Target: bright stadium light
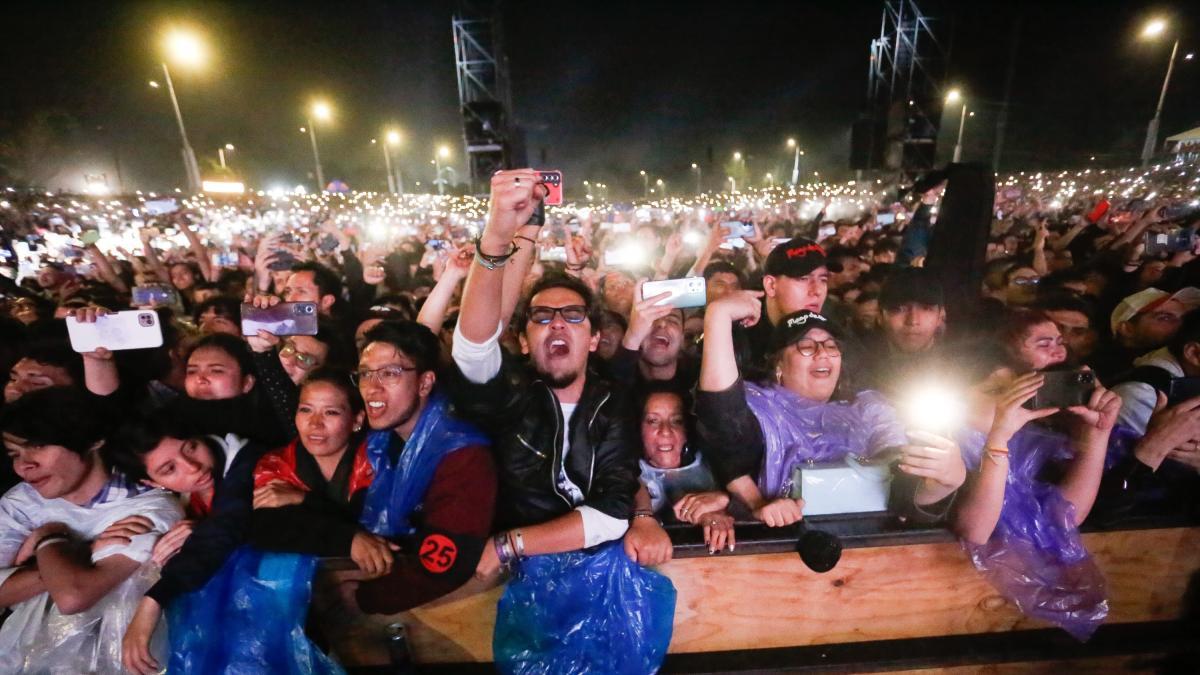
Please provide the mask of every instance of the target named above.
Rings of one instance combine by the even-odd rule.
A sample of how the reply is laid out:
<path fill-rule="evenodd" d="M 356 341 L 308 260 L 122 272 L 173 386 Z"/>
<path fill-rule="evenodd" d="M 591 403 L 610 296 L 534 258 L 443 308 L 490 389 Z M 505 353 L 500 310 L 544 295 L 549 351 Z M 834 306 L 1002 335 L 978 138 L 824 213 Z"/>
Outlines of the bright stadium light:
<path fill-rule="evenodd" d="M 167 33 L 165 40 L 166 51 L 171 60 L 188 67 L 198 67 L 203 64 L 206 57 L 204 45 L 198 36 L 194 33 L 180 29 L 174 29 Z"/>
<path fill-rule="evenodd" d="M 391 130 L 386 133 L 386 140 L 389 145 L 396 145 L 400 143 L 402 139 L 401 134 L 395 130 Z"/>
<path fill-rule="evenodd" d="M 1156 37 L 1164 32 L 1167 26 L 1166 21 L 1160 18 L 1157 18 L 1147 22 L 1143 28 L 1141 35 L 1144 38 L 1152 38 Z"/>
<path fill-rule="evenodd" d="M 328 121 L 332 116 L 332 110 L 328 103 L 321 101 L 313 103 L 311 110 L 312 116 L 316 119 L 322 121 Z"/>
<path fill-rule="evenodd" d="M 961 91 L 958 89 L 951 89 L 947 94 L 946 99 L 946 103 L 954 103 L 960 101 L 962 97 Z"/>

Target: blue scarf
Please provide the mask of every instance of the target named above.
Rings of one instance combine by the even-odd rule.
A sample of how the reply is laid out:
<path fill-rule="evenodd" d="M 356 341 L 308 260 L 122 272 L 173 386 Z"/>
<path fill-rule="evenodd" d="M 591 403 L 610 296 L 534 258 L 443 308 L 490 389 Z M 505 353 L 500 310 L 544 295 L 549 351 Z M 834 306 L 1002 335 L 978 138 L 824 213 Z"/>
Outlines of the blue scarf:
<path fill-rule="evenodd" d="M 489 439 L 470 424 L 451 416 L 447 397 L 436 389 L 424 408 L 402 453 L 393 461 L 388 451 L 394 433 L 390 430 L 372 431 L 367 440 L 367 456 L 375 474 L 366 496 L 359 522 L 370 531 L 389 538 L 413 534 L 414 529 L 409 518 L 424 496 L 442 459 L 456 449 L 473 445 L 489 445 Z"/>

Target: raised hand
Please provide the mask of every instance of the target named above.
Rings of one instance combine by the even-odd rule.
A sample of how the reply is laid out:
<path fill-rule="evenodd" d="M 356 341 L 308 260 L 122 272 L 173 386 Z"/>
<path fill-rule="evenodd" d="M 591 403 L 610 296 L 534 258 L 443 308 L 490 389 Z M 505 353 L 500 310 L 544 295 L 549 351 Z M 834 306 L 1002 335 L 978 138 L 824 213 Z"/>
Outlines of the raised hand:
<path fill-rule="evenodd" d="M 499 255 L 507 252 L 507 248 L 519 228 L 528 222 L 538 204 L 548 191 L 539 184 L 539 173 L 532 169 L 498 171 L 491 179 L 491 191 L 488 218 L 481 240 L 485 248 L 483 252 L 492 255 Z"/>

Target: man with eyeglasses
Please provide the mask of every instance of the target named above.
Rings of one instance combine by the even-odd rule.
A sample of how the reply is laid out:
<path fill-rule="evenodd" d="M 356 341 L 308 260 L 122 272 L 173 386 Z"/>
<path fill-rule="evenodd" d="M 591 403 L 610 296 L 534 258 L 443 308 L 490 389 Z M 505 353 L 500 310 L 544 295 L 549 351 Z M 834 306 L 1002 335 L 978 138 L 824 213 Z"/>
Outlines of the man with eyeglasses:
<path fill-rule="evenodd" d="M 1113 311 L 1109 321 L 1112 332 L 1111 341 L 1093 357 L 1093 368 L 1102 382 L 1108 382 L 1132 367 L 1135 358 L 1167 344 L 1177 333 L 1185 315 L 1200 306 L 1200 288 L 1186 287 L 1172 294 L 1156 288 L 1149 288 L 1124 298 Z"/>
<path fill-rule="evenodd" d="M 503 351 L 499 341 L 506 321 L 501 312 L 506 263 L 525 239 L 516 237 L 546 193 L 535 170 L 500 171 L 492 178 L 490 211 L 486 227 L 476 243 L 476 257 L 463 294 L 460 317 L 453 344 L 455 403 L 492 436 L 500 474 L 500 494 L 496 524 L 501 533 L 484 553 L 476 575 L 494 579 L 508 563 L 525 556 L 573 551 L 620 539 L 632 525 L 639 530 L 654 519 L 634 516 L 634 496 L 638 488 L 638 466 L 627 426 L 627 400 L 587 368 L 589 354 L 599 347 L 599 319 L 589 287 L 570 277 L 543 278 L 532 290 L 519 332 L 521 351 L 529 357 L 527 366 Z"/>
<path fill-rule="evenodd" d="M 394 471 L 401 472 L 400 491 L 419 490 L 421 494 L 413 499 L 397 493 L 394 499 L 416 501 L 410 517 L 411 533 L 400 533 L 404 554 L 394 561 L 389 575 L 360 584 L 355 593 L 358 606 L 365 612 L 391 614 L 423 604 L 454 590 L 472 577 L 491 528 L 497 488 L 495 464 L 483 437 L 468 424 L 451 415 L 448 402 L 437 387 L 440 346 L 437 337 L 423 325 L 409 321 L 385 321 L 365 334 L 365 343 L 354 378 L 365 403 L 367 420 L 372 432 L 368 439 L 368 453 L 383 448 Z"/>

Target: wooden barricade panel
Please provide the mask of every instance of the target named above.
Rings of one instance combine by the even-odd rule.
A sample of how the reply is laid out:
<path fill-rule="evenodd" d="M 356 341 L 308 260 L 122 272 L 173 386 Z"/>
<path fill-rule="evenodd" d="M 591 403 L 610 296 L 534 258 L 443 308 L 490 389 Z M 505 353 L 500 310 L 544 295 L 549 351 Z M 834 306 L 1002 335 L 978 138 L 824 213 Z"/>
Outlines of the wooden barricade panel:
<path fill-rule="evenodd" d="M 737 650 L 982 633 L 1046 627 L 1045 623 L 1021 616 L 974 568 L 957 543 L 933 543 L 847 549 L 836 569 L 821 576 L 808 570 L 796 554 L 784 553 L 676 559 L 659 569 L 673 580 L 678 593 L 671 653 Z M 1084 534 L 1085 543 L 1108 580 L 1111 623 L 1178 619 L 1188 581 L 1200 566 L 1200 528 L 1166 528 Z M 495 611 L 502 587 L 480 592 L 464 589 L 436 603 L 391 617 L 341 616 L 330 636 L 336 651 L 346 665 L 379 665 L 387 663 L 386 625 L 397 621 L 404 624 L 416 662 L 433 663 L 490 661 Z"/>

